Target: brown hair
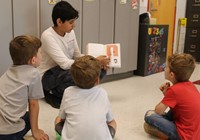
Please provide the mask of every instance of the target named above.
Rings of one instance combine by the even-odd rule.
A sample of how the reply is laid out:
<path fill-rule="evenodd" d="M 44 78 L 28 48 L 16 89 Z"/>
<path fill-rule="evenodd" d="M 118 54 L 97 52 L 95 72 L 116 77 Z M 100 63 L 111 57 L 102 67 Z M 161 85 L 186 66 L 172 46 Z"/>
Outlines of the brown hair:
<path fill-rule="evenodd" d="M 168 57 L 168 66 L 170 70 L 171 73 L 172 71 L 175 75 L 175 79 L 178 81 L 176 82 L 181 82 L 188 81 L 190 77 L 194 70 L 195 66 L 195 59 L 189 54 L 174 54 Z"/>
<path fill-rule="evenodd" d="M 93 87 L 97 81 L 100 75 L 101 70 L 99 62 L 96 58 L 95 58 L 91 56 L 88 55 L 81 57 L 75 60 L 75 61 L 72 65 L 70 71 L 73 79 L 77 86 L 84 89 L 88 89 Z"/>
<path fill-rule="evenodd" d="M 41 41 L 37 37 L 29 35 L 21 35 L 16 37 L 12 40 L 11 41 L 9 45 L 9 49 L 12 60 L 14 65 L 23 65 L 28 64 L 28 61 L 33 57 L 37 55 L 38 50 L 41 46 Z"/>

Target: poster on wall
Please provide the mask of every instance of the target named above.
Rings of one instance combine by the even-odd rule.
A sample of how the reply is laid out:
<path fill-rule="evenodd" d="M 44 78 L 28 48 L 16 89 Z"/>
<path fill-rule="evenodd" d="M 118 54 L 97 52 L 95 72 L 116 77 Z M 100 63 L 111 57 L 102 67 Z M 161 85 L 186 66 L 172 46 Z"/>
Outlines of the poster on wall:
<path fill-rule="evenodd" d="M 48 3 L 51 4 L 56 4 L 56 0 L 48 0 Z"/>
<path fill-rule="evenodd" d="M 138 55 L 138 60 L 137 71 L 135 71 L 135 74 L 138 75 L 145 76 L 164 71 L 164 70 L 166 66 L 166 54 L 167 50 L 168 30 L 168 25 L 154 25 L 140 24 L 139 40 Z"/>
<path fill-rule="evenodd" d="M 160 72 L 164 71 L 165 67 L 166 55 L 167 48 L 166 44 L 167 42 L 166 35 L 167 31 L 166 27 L 158 26 L 152 26 L 148 28 L 147 44 L 148 50 L 148 63 L 147 74 L 149 75 Z"/>
<path fill-rule="evenodd" d="M 132 0 L 132 9 L 137 9 L 138 8 L 138 4 L 137 0 Z"/>

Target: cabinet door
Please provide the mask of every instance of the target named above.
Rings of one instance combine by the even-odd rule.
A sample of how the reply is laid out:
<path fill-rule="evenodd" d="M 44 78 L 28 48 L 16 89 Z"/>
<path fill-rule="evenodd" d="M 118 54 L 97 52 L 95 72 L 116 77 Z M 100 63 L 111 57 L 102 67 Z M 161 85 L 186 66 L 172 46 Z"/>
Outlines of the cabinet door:
<path fill-rule="evenodd" d="M 187 53 L 191 54 L 196 60 L 198 62 L 200 62 L 200 54 L 199 56 L 200 50 L 200 28 L 192 27 L 194 28 L 187 28 L 186 30 L 185 45 L 184 52 Z"/>
<path fill-rule="evenodd" d="M 113 36 L 114 30 L 114 0 L 99 0 L 87 1 L 85 0 L 83 3 L 83 16 L 82 20 L 83 26 L 82 31 L 82 49 L 84 54 L 87 43 L 100 43 L 102 44 L 113 43 L 114 35 Z M 109 69 L 107 73 L 108 75 L 112 74 L 112 69 Z"/>
<path fill-rule="evenodd" d="M 50 4 L 48 0 L 40 0 L 40 35 L 41 35 L 43 31 L 47 29 L 49 27 L 53 26 L 53 24 L 52 17 L 51 17 L 53 6 L 56 4 Z M 61 0 L 56 0 L 56 2 L 58 2 Z"/>
<path fill-rule="evenodd" d="M 104 44 L 113 43 L 114 39 L 114 20 L 115 16 L 114 18 L 115 6 L 115 0 L 100 0 L 100 15 L 99 19 L 100 17 L 99 23 L 100 21 L 99 26 L 99 43 Z"/>
<path fill-rule="evenodd" d="M 75 25 L 74 31 L 75 31 L 76 36 L 78 44 L 81 50 L 81 45 L 82 47 L 81 42 L 81 38 L 82 30 L 81 32 L 82 27 L 81 29 L 82 23 L 82 1 L 80 0 L 65 0 L 68 2 L 79 12 L 79 18 L 76 20 Z"/>
<path fill-rule="evenodd" d="M 14 37 L 20 35 L 25 34 L 29 34 L 37 36 L 39 36 L 39 20 L 38 15 L 39 15 L 38 11 L 39 7 L 39 1 L 37 0 L 13 0 L 13 17 Z"/>
<path fill-rule="evenodd" d="M 113 43 L 114 39 L 114 13 L 115 0 L 100 0 L 99 7 L 100 5 L 99 10 L 100 10 L 99 17 L 99 34 L 98 32 L 99 37 L 99 41 L 98 43 L 104 44 Z M 111 68 L 107 71 L 107 75 L 109 75 L 113 73 L 113 69 Z"/>
<path fill-rule="evenodd" d="M 123 67 L 114 69 L 114 73 L 123 73 L 131 71 L 136 70 L 137 66 L 137 56 L 138 40 L 139 20 L 139 10 L 137 9 L 133 9 L 132 6 L 132 1 L 128 1 L 122 5 L 121 0 L 116 0 L 116 4 L 115 21 L 115 27 L 114 42 L 116 43 L 120 43 L 121 45 L 121 62 L 122 66 Z"/>
<path fill-rule="evenodd" d="M 0 19 L 2 19 L 0 25 L 0 47 L 1 49 L 0 54 L 0 77 L 3 74 L 12 63 L 9 52 L 9 42 L 11 41 L 12 37 L 12 9 L 11 0 L 6 0 L 2 2 L 4 3 L 0 5 Z M 6 17 L 5 15 L 6 13 Z"/>
<path fill-rule="evenodd" d="M 100 1 L 98 0 L 93 0 L 87 1 L 89 0 L 83 0 L 83 4 L 82 19 L 83 20 L 82 23 L 82 51 L 84 54 L 86 50 L 85 49 L 87 44 L 90 43 L 98 43 L 99 41 L 99 26 L 100 20 L 99 16 L 100 14 L 99 10 L 100 6 L 99 7 Z"/>

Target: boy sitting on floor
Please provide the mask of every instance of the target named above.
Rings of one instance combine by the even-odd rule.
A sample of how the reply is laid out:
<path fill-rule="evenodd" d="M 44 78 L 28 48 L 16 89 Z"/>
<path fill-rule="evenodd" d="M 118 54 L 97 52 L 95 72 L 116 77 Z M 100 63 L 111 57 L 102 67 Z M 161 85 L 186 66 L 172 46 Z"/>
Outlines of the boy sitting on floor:
<path fill-rule="evenodd" d="M 86 55 L 75 60 L 71 67 L 70 71 L 71 75 L 77 86 L 73 86 L 69 87 L 65 90 L 61 104 L 59 115 L 56 119 L 55 124 L 56 122 L 56 131 L 61 125 L 62 133 L 62 140 L 111 140 L 115 133 L 116 127 L 116 123 L 113 117 L 111 110 L 111 106 L 108 99 L 106 91 L 98 85 L 100 80 L 101 67 L 98 60 L 92 56 Z M 63 122 L 64 124 L 63 129 L 62 126 Z"/>

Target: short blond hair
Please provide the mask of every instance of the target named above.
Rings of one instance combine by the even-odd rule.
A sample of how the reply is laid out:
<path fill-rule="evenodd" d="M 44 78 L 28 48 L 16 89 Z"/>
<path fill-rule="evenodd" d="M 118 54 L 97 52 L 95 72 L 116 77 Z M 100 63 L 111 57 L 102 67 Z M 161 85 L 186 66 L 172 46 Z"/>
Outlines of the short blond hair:
<path fill-rule="evenodd" d="M 70 71 L 71 74 L 73 79 L 77 86 L 84 89 L 88 89 L 93 87 L 96 83 L 100 75 L 101 70 L 99 62 L 96 58 L 95 58 L 91 56 L 87 55 L 82 57 L 81 57 L 75 60 L 75 61 L 72 65 Z"/>

